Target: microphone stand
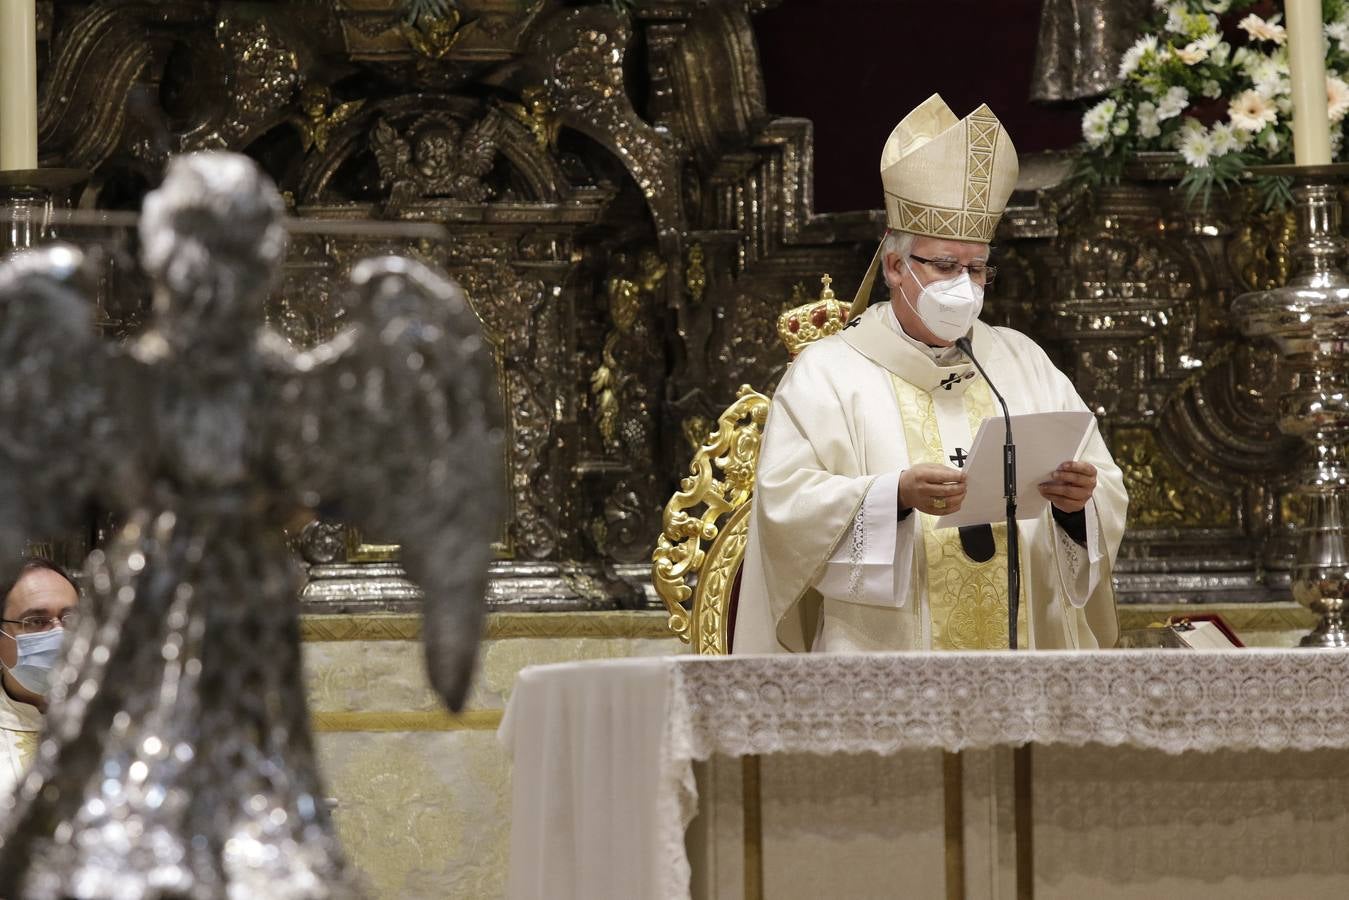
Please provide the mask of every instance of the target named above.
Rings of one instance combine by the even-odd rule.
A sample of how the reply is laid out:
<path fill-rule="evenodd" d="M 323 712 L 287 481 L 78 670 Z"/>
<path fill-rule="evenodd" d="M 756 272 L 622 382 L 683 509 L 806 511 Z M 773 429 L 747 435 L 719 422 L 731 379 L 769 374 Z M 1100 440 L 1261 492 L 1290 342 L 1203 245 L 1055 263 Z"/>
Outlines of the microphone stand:
<path fill-rule="evenodd" d="M 1020 599 L 1019 592 L 1020 584 L 1019 543 L 1016 513 L 1016 452 L 1008 408 L 1004 399 L 973 354 L 971 342 L 967 336 L 961 336 L 954 343 L 973 364 L 1001 405 L 1006 428 L 1003 459 L 1004 494 L 1006 501 L 1007 565 L 1009 625 L 1009 649 L 1016 650 L 1018 646 L 1017 633 Z"/>

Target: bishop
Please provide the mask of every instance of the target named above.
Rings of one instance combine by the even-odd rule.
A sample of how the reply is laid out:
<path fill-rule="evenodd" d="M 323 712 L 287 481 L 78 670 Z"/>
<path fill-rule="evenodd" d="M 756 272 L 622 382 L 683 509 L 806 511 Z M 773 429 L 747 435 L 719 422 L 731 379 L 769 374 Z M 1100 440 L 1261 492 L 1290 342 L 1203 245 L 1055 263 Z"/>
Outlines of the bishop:
<path fill-rule="evenodd" d="M 888 228 L 853 303 L 850 326 L 807 347 L 785 373 L 774 396 L 762 443 L 732 652 L 936 650 L 999 649 L 1008 646 L 1009 616 L 1006 527 L 1002 524 L 935 529 L 936 519 L 959 508 L 967 490 L 964 458 L 982 419 L 996 414 L 990 387 L 954 342 L 963 336 L 1007 400 L 1011 414 L 1087 409 L 1069 379 L 1026 334 L 979 321 L 985 291 L 997 272 L 989 260 L 991 239 L 1018 177 L 1017 152 L 999 120 L 985 104 L 960 120 L 935 94 L 900 121 L 883 148 L 880 166 Z M 1110 576 L 1126 523 L 1127 497 L 1120 472 L 1094 423 L 1081 458 L 1062 462 L 1038 488 L 1050 502 L 1039 519 L 1020 520 L 1020 646 L 1036 648 L 1112 647 L 1119 631 Z M 878 270 L 888 287 L 889 301 L 866 307 Z"/>

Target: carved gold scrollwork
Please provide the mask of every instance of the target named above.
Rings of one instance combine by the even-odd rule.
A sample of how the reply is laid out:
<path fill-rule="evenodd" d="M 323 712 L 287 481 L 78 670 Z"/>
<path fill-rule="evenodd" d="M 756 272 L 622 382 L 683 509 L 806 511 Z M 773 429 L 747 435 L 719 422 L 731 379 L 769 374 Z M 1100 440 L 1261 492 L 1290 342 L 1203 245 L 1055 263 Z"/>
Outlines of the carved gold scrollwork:
<path fill-rule="evenodd" d="M 748 536 L 750 504 L 746 502 L 732 513 L 719 535 L 707 550 L 704 569 L 694 592 L 692 608 L 692 620 L 697 636 L 696 650 L 701 655 L 726 655 L 729 651 L 729 610 L 737 572 L 746 550 Z"/>
<path fill-rule="evenodd" d="M 1147 528 L 1178 526 L 1196 527 L 1226 525 L 1234 521 L 1233 499 L 1208 490 L 1190 476 L 1167 454 L 1162 451 L 1152 430 L 1145 428 L 1118 429 L 1113 437 L 1114 453 L 1122 472 L 1130 500 L 1130 526 Z"/>
<path fill-rule="evenodd" d="M 769 398 L 744 384 L 738 392 L 738 399 L 719 418 L 717 428 L 694 456 L 688 475 L 665 507 L 662 532 L 653 555 L 652 580 L 668 611 L 670 629 L 687 644 L 696 632 L 698 653 L 726 653 L 725 617 L 736 569 L 743 553 L 748 531 L 748 512 L 764 425 L 770 404 Z"/>

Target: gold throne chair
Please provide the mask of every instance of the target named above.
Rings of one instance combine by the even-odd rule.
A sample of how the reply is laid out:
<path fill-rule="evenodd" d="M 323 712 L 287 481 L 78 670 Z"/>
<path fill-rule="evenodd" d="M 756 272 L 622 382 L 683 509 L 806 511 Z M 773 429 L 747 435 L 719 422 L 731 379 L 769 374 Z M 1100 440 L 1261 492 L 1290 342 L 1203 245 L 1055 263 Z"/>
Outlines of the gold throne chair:
<path fill-rule="evenodd" d="M 742 384 L 735 400 L 719 417 L 715 429 L 694 454 L 688 473 L 664 509 L 661 534 L 653 555 L 652 580 L 669 613 L 669 628 L 686 643 L 691 643 L 698 654 L 715 655 L 730 653 L 740 584 L 740 571 L 747 543 L 750 508 L 762 435 L 770 403 L 769 397 Z M 836 298 L 826 273 L 819 298 L 782 312 L 777 321 L 777 332 L 792 359 L 810 343 L 841 330 L 847 321 L 847 308 Z"/>

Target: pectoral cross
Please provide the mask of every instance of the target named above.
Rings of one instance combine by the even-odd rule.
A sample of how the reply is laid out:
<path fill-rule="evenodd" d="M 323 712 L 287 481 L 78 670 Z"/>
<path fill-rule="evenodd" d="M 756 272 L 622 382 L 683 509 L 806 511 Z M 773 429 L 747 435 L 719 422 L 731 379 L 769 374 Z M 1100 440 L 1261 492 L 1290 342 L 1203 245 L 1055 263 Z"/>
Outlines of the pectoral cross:
<path fill-rule="evenodd" d="M 961 380 L 961 376 L 957 374 L 953 373 L 945 378 L 940 384 L 943 389 L 948 391 L 952 389 L 953 385 L 957 383 Z"/>
<path fill-rule="evenodd" d="M 957 467 L 963 469 L 964 461 L 968 458 L 968 454 L 963 449 L 958 447 L 955 453 L 948 457 Z"/>

